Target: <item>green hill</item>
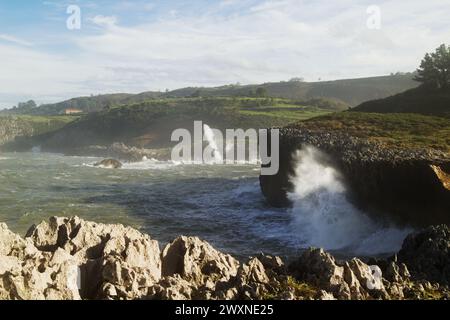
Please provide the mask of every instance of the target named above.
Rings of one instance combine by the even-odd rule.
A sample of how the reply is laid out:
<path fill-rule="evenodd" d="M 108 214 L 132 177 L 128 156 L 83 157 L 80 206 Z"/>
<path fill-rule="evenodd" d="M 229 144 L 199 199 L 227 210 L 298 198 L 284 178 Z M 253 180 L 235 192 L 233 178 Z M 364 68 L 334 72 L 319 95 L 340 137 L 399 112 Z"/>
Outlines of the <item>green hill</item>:
<path fill-rule="evenodd" d="M 366 102 L 351 110 L 357 112 L 395 113 L 417 113 L 427 115 L 443 116 L 450 117 L 450 90 L 434 89 L 428 89 L 423 87 L 419 87 L 387 98 Z"/>
<path fill-rule="evenodd" d="M 175 90 L 166 94 L 172 97 L 184 97 L 193 95 L 198 92 L 203 96 L 248 96 L 256 93 L 257 88 L 264 88 L 270 97 L 277 97 L 298 100 L 307 100 L 319 98 L 323 98 L 342 102 L 351 106 L 355 106 L 365 101 L 384 98 L 418 86 L 417 82 L 413 81 L 413 74 L 402 74 L 398 75 L 343 80 L 317 82 L 302 82 L 296 81 L 272 83 L 268 83 L 260 85 L 248 85 L 244 86 L 234 85 L 212 88 L 196 88 L 194 87 Z"/>
<path fill-rule="evenodd" d="M 59 115 L 64 113 L 66 109 L 78 109 L 86 113 L 97 112 L 102 110 L 107 107 L 110 107 L 145 101 L 159 96 L 159 93 L 153 92 L 148 92 L 140 94 L 127 94 L 123 93 L 115 94 L 110 94 L 86 97 L 80 97 L 53 104 L 47 104 L 31 109 L 20 110 L 20 108 L 12 110 L 3 111 L 3 113 L 16 114 L 41 115 Z"/>
<path fill-rule="evenodd" d="M 172 145 L 170 138 L 173 131 L 179 128 L 191 129 L 194 121 L 200 120 L 212 127 L 224 130 L 230 128 L 265 128 L 275 126 L 281 126 L 301 120 L 330 113 L 336 110 L 319 108 L 314 106 L 303 105 L 292 100 L 267 98 L 209 97 L 210 98 L 201 97 L 197 98 L 169 98 L 148 100 L 144 102 L 108 108 L 98 112 L 87 114 L 55 131 L 42 136 L 34 137 L 31 142 L 26 143 L 21 141 L 24 146 L 40 144 L 45 150 L 63 152 L 67 150 L 94 145 L 109 145 L 115 142 L 122 142 L 128 145 L 149 148 L 160 148 Z M 337 108 L 334 104 L 328 108 Z"/>
<path fill-rule="evenodd" d="M 99 112 L 106 108 L 143 102 L 149 100 L 156 100 L 168 98 L 205 97 L 257 97 L 258 89 L 264 89 L 265 95 L 275 98 L 279 98 L 295 100 L 305 105 L 312 105 L 322 108 L 338 110 L 344 110 L 351 106 L 355 106 L 365 101 L 384 98 L 397 93 L 416 87 L 417 83 L 412 80 L 413 74 L 400 75 L 344 80 L 317 82 L 303 82 L 295 81 L 272 83 L 257 85 L 231 85 L 209 88 L 199 88 L 193 87 L 180 89 L 168 92 L 145 92 L 138 94 L 127 94 L 123 93 L 74 98 L 63 102 L 43 105 L 32 109 L 27 108 L 4 111 L 1 113 L 40 115 L 59 115 L 69 108 L 81 109 L 84 113 Z"/>

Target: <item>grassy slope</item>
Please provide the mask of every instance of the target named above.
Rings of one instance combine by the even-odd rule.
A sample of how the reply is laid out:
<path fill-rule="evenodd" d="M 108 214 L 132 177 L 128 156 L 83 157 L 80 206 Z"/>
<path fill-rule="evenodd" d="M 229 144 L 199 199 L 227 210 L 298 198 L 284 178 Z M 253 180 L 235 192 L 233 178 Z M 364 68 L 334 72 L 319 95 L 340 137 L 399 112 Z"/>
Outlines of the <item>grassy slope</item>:
<path fill-rule="evenodd" d="M 31 112 L 25 111 L 26 114 L 35 115 L 58 115 L 64 113 L 64 110 L 71 108 L 79 109 L 87 113 L 100 111 L 107 106 L 113 106 L 124 105 L 132 103 L 140 102 L 160 96 L 160 93 L 152 92 L 148 92 L 136 95 L 132 94 L 125 94 L 121 93 L 117 94 L 110 94 L 86 97 L 79 97 L 53 104 L 46 104 L 32 110 Z M 19 110 L 15 110 L 16 113 L 23 113 Z"/>
<path fill-rule="evenodd" d="M 330 111 L 302 105 L 286 99 L 277 99 L 222 97 L 205 98 L 155 99 L 125 106 L 116 107 L 83 117 L 76 121 L 77 117 L 67 117 L 63 116 L 49 117 L 20 116 L 15 118 L 22 123 L 30 125 L 40 134 L 59 129 L 58 134 L 63 137 L 57 143 L 70 146 L 75 143 L 82 145 L 111 143 L 117 141 L 121 141 L 142 146 L 154 146 L 152 142 L 159 141 L 156 146 L 167 145 L 171 132 L 178 128 L 186 128 L 190 129 L 194 120 L 201 120 L 219 129 L 234 128 L 261 128 L 290 125 L 315 130 L 341 131 L 355 136 L 383 142 L 396 147 L 428 147 L 450 152 L 450 118 L 414 114 L 386 114 L 355 112 L 330 113 Z"/>
<path fill-rule="evenodd" d="M 343 112 L 324 116 L 296 123 L 294 126 L 300 128 L 305 128 L 313 130 L 324 130 L 344 132 L 354 136 L 382 142 L 393 147 L 416 148 L 430 148 L 450 152 L 450 118 L 405 113 L 399 114 L 392 113 L 388 114 L 367 113 L 359 112 Z"/>
<path fill-rule="evenodd" d="M 364 103 L 351 110 L 359 112 L 395 113 L 418 113 L 428 115 L 434 115 L 450 117 L 450 90 L 443 91 L 441 90 L 429 90 L 421 87 L 419 88 L 413 89 L 385 99 L 377 100 Z"/>
<path fill-rule="evenodd" d="M 365 101 L 387 97 L 415 87 L 419 84 L 412 80 L 413 76 L 411 73 L 406 75 L 402 75 L 375 77 L 343 80 L 314 82 L 286 82 L 268 83 L 260 85 L 234 86 L 233 85 L 214 88 L 184 88 L 170 92 L 169 95 L 175 97 L 182 97 L 189 96 L 200 89 L 202 96 L 231 96 L 248 95 L 249 91 L 255 91 L 260 87 L 266 88 L 270 96 L 298 100 L 307 100 L 315 98 L 326 98 L 344 102 L 349 105 L 355 106 Z"/>
<path fill-rule="evenodd" d="M 301 120 L 328 113 L 331 111 L 294 104 L 286 99 L 228 98 L 191 98 L 151 100 L 141 103 L 112 108 L 98 113 L 90 114 L 60 130 L 56 133 L 57 138 L 51 140 L 49 146 L 56 148 L 63 146 L 84 146 L 92 144 L 108 144 L 118 141 L 143 147 L 161 147 L 170 145 L 171 134 L 175 129 L 182 128 L 191 129 L 195 120 L 200 120 L 222 130 L 229 128 L 265 128 L 273 126 L 281 126 Z"/>
<path fill-rule="evenodd" d="M 209 98 L 172 98 L 167 99 L 151 100 L 141 103 L 117 107 L 99 113 L 87 118 L 96 119 L 100 118 L 106 121 L 116 122 L 120 121 L 137 127 L 144 126 L 155 121 L 156 119 L 169 117 L 176 118 L 192 118 L 202 119 L 215 118 L 219 117 L 223 121 L 223 125 L 240 125 L 244 127 L 251 127 L 261 122 L 261 126 L 265 126 L 277 125 L 280 123 L 293 122 L 300 119 L 308 119 L 315 116 L 326 114 L 332 111 L 314 107 L 304 106 L 286 99 L 252 98 L 211 97 Z"/>
<path fill-rule="evenodd" d="M 356 79 L 318 82 L 286 82 L 268 83 L 260 85 L 249 85 L 243 86 L 233 85 L 211 88 L 184 88 L 165 93 L 159 92 L 146 92 L 139 94 L 112 94 L 75 98 L 55 104 L 47 104 L 34 109 L 30 114 L 39 115 L 52 115 L 61 114 L 66 108 L 77 108 L 87 112 L 97 112 L 108 106 L 128 105 L 143 102 L 151 99 L 191 97 L 199 89 L 202 97 L 236 97 L 249 96 L 249 92 L 255 92 L 257 88 L 262 87 L 266 89 L 269 96 L 302 101 L 313 100 L 318 98 L 327 100 L 335 104 L 334 109 L 344 109 L 350 106 L 355 106 L 365 101 L 382 98 L 416 87 L 417 83 L 412 80 L 412 74 L 402 75 Z M 320 107 L 316 102 L 312 101 L 307 105 L 314 105 Z M 21 110 L 15 110 L 17 114 Z"/>

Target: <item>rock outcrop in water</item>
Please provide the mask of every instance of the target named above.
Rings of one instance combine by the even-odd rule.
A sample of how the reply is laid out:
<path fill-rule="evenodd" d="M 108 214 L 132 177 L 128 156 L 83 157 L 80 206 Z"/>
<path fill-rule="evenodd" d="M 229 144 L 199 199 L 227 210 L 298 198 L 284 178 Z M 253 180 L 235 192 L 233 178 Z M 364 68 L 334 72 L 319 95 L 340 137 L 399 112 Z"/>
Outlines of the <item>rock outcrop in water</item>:
<path fill-rule="evenodd" d="M 419 150 L 389 148 L 380 143 L 361 139 L 337 132 L 313 131 L 294 128 L 282 128 L 280 134 L 280 172 L 274 176 L 260 176 L 260 182 L 263 193 L 271 205 L 281 207 L 290 205 L 287 194 L 295 189 L 290 179 L 295 175 L 295 152 L 307 146 L 314 146 L 328 155 L 320 160 L 336 169 L 341 173 L 350 192 L 350 198 L 357 206 L 381 219 L 388 219 L 398 223 L 422 227 L 441 223 L 450 224 L 450 191 L 448 179 L 450 171 L 450 156 L 443 152 L 433 150 L 417 149 Z"/>
<path fill-rule="evenodd" d="M 179 237 L 160 251 L 158 242 L 134 229 L 120 225 L 108 225 L 85 221 L 78 218 L 54 218 L 31 228 L 24 239 L 8 230 L 6 224 L 0 224 L 0 299 L 166 299 L 174 300 L 197 299 L 303 299 L 446 299 L 450 297 L 448 287 L 442 285 L 449 283 L 448 262 L 448 250 L 450 243 L 450 232 L 447 226 L 434 227 L 409 237 L 399 255 L 399 261 L 395 258 L 373 262 L 371 267 L 361 260 L 339 261 L 322 249 L 309 249 L 287 267 L 280 257 L 261 255 L 250 258 L 244 263 L 213 248 L 210 244 L 195 237 Z"/>
<path fill-rule="evenodd" d="M 121 162 L 117 160 L 113 159 L 106 159 L 94 164 L 95 167 L 101 167 L 111 169 L 119 169 L 123 166 Z"/>

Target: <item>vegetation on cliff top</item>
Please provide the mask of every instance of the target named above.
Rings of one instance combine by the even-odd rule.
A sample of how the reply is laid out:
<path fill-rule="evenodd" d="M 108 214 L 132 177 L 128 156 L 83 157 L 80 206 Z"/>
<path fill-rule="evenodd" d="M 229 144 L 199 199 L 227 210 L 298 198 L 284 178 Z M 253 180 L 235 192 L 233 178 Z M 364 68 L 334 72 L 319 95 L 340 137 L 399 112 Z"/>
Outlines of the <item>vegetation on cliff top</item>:
<path fill-rule="evenodd" d="M 432 89 L 424 87 L 410 90 L 400 94 L 384 99 L 367 102 L 351 110 L 357 112 L 395 113 L 416 113 L 428 115 L 440 116 L 450 118 L 450 90 Z"/>
<path fill-rule="evenodd" d="M 301 121 L 296 123 L 291 127 L 320 131 L 326 130 L 333 132 L 340 132 L 354 136 L 384 143 L 389 146 L 403 148 L 430 148 L 450 152 L 450 118 L 429 116 L 417 114 L 379 113 L 347 112 L 341 112 L 314 118 L 306 121 Z"/>
<path fill-rule="evenodd" d="M 444 116 L 450 118 L 450 47 L 443 44 L 432 53 L 427 53 L 421 63 L 416 75 L 415 80 L 421 83 L 420 87 L 383 99 L 366 102 L 353 109 L 353 111 L 387 113 L 418 113 L 427 115 Z"/>

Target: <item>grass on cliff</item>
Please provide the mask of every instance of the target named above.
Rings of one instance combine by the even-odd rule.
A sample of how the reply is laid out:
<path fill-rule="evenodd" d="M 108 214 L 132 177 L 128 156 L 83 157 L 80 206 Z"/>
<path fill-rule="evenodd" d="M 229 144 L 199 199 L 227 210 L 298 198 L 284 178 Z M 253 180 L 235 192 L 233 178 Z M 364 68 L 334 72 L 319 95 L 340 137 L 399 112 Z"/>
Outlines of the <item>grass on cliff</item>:
<path fill-rule="evenodd" d="M 105 135 L 123 134 L 132 135 L 142 134 L 142 130 L 147 131 L 158 130 L 163 131 L 181 123 L 193 123 L 193 120 L 201 120 L 217 128 L 265 128 L 275 126 L 281 126 L 329 113 L 330 111 L 311 106 L 305 106 L 300 103 L 285 99 L 265 98 L 246 98 L 224 97 L 203 98 L 185 98 L 149 100 L 141 103 L 110 108 L 98 113 L 90 114 L 78 122 L 76 127 L 92 130 L 96 130 L 98 134 Z"/>
<path fill-rule="evenodd" d="M 381 142 L 387 145 L 404 148 L 430 148 L 450 152 L 450 118 L 405 113 L 401 114 L 392 113 L 388 114 L 367 113 L 359 112 L 341 112 L 314 118 L 309 120 L 296 123 L 293 127 L 315 130 L 326 130 L 338 132 L 344 132 L 356 137 L 364 138 Z"/>

